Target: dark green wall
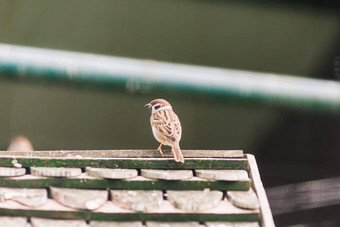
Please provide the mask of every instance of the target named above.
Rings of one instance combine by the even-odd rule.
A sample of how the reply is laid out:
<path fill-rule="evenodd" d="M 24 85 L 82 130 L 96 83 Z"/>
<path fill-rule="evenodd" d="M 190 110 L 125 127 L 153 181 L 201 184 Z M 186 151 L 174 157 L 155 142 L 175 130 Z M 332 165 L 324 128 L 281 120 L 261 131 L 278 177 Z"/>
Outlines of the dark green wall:
<path fill-rule="evenodd" d="M 3 108 L 0 112 L 0 148 L 6 148 L 9 138 L 17 134 L 23 134 L 29 136 L 37 149 L 113 149 L 136 148 L 157 148 L 157 143 L 152 135 L 149 121 L 150 111 L 142 106 L 156 97 L 152 95 L 143 95 L 125 94 L 121 92 L 107 91 L 95 89 L 87 89 L 60 85 L 16 83 L 12 81 L 2 80 L 0 84 L 0 102 Z M 277 117 L 277 111 L 268 108 L 246 107 L 242 105 L 213 102 L 206 100 L 202 102 L 196 99 L 191 99 L 187 97 L 182 98 L 175 95 L 160 96 L 167 99 L 172 103 L 174 109 L 180 117 L 183 127 L 182 147 L 186 149 L 196 148 L 201 149 L 252 149 L 256 142 Z"/>

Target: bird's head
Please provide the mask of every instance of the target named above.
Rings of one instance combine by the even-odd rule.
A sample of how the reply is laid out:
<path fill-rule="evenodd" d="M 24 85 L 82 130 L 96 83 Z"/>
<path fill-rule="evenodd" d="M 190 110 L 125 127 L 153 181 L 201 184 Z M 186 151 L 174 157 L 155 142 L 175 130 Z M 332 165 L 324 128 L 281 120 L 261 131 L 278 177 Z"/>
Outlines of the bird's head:
<path fill-rule="evenodd" d="M 147 107 L 152 109 L 152 112 L 154 112 L 158 111 L 162 109 L 172 109 L 171 105 L 165 100 L 163 99 L 154 99 L 156 100 L 152 100 L 149 104 L 148 102 L 144 107 Z"/>

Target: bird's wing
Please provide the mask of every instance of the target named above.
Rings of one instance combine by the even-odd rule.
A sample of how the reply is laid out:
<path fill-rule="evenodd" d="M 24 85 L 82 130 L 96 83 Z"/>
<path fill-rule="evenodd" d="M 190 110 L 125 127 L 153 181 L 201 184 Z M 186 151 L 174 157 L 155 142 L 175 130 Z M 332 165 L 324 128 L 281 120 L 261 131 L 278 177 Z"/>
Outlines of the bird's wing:
<path fill-rule="evenodd" d="M 174 128 L 174 133 L 178 135 L 180 137 L 181 137 L 182 131 L 182 129 L 181 124 L 177 115 L 173 112 L 174 118 L 173 122 Z"/>
<path fill-rule="evenodd" d="M 181 135 L 181 125 L 179 120 L 176 114 L 171 110 L 161 110 L 163 111 L 159 111 L 152 115 L 151 122 L 154 126 L 160 133 L 173 141 L 176 141 Z"/>

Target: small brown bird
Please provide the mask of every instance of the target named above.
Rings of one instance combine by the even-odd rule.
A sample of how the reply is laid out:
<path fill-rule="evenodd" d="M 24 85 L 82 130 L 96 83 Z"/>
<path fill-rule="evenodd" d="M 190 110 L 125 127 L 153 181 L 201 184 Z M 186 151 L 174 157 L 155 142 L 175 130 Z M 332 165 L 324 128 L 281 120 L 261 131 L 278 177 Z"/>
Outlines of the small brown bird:
<path fill-rule="evenodd" d="M 23 136 L 17 136 L 12 139 L 11 143 L 7 149 L 9 151 L 33 151 L 33 147 L 31 142 L 30 141 L 30 140 Z"/>
<path fill-rule="evenodd" d="M 167 101 L 163 99 L 155 99 L 149 103 L 144 106 L 152 109 L 150 120 L 151 125 L 153 134 L 157 141 L 161 143 L 157 150 L 163 155 L 162 148 L 161 150 L 162 145 L 171 146 L 175 161 L 184 163 L 184 159 L 179 145 L 179 142 L 181 138 L 182 130 L 180 122 L 177 116 L 173 110 L 171 105 Z"/>

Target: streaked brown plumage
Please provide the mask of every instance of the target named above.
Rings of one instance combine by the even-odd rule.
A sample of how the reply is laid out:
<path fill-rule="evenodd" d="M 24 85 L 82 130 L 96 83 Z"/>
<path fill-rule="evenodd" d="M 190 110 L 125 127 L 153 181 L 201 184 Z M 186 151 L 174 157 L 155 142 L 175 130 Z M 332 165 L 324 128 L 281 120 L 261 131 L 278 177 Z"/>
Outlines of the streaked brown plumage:
<path fill-rule="evenodd" d="M 145 105 L 145 107 L 152 108 L 152 113 L 150 119 L 151 126 L 152 128 L 153 134 L 157 141 L 161 143 L 157 150 L 163 155 L 161 148 L 162 145 L 172 146 L 172 152 L 174 155 L 175 161 L 184 163 L 184 159 L 182 153 L 180 149 L 179 143 L 182 134 L 182 130 L 180 122 L 178 116 L 174 112 L 170 104 L 166 100 L 162 99 L 156 99 Z"/>

